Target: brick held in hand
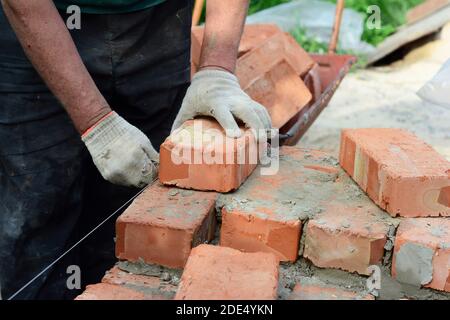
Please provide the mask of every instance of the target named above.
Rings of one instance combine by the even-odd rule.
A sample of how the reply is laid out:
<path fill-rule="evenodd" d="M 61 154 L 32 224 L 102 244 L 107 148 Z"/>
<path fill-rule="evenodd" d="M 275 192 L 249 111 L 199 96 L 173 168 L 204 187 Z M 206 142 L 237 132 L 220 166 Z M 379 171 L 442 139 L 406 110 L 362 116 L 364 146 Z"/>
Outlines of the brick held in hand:
<path fill-rule="evenodd" d="M 253 133 L 250 129 L 244 129 L 241 137 L 236 139 L 227 137 L 223 129 L 215 120 L 208 118 L 202 118 L 188 121 L 170 135 L 162 145 L 160 149 L 160 165 L 159 178 L 163 184 L 176 186 L 182 188 L 200 190 L 208 190 L 220 192 L 227 192 L 237 189 L 243 183 L 256 167 L 259 159 L 257 142 Z"/>

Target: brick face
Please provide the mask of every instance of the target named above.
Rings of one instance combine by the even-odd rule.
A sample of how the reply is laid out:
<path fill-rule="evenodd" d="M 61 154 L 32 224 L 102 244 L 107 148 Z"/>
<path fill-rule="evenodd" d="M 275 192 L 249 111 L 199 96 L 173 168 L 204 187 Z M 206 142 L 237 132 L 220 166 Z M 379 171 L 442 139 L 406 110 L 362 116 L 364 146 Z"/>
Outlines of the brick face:
<path fill-rule="evenodd" d="M 368 267 L 372 265 L 380 264 L 384 253 L 384 247 L 386 243 L 392 219 L 376 208 L 362 208 L 354 207 L 351 203 L 346 205 L 332 204 L 325 206 L 324 212 L 320 214 L 308 222 L 306 232 L 304 256 L 312 261 L 315 265 L 325 268 L 337 268 L 352 272 L 357 272 L 361 274 L 369 274 Z"/>
<path fill-rule="evenodd" d="M 282 261 L 296 261 L 298 255 L 301 226 L 301 222 L 298 220 L 285 221 L 273 219 L 263 219 L 257 216 L 251 216 L 243 212 L 238 209 L 230 211 L 223 207 L 222 214 L 221 245 L 238 249 L 250 252 L 270 252 L 276 255 Z"/>
<path fill-rule="evenodd" d="M 275 254 L 280 261 L 296 261 L 299 253 L 301 232 L 306 233 L 303 254 L 318 266 L 356 271 L 366 275 L 368 265 L 379 263 L 384 253 L 384 249 L 389 231 L 395 226 L 396 221 L 370 201 L 338 166 L 337 161 L 327 153 L 295 147 L 281 147 L 280 152 L 279 171 L 274 175 L 265 176 L 256 171 L 239 190 L 229 194 L 220 195 L 217 207 L 221 208 L 222 220 L 220 244 L 247 252 L 263 251 Z M 302 222 L 309 220 L 307 229 L 302 228 Z"/>
<path fill-rule="evenodd" d="M 394 216 L 411 217 L 444 216 L 450 216 L 450 207 L 447 200 L 446 191 L 450 186 L 450 163 L 428 145 L 409 132 L 399 129 L 349 129 L 342 132 L 340 158 L 341 165 L 353 178 L 374 202 Z"/>
<path fill-rule="evenodd" d="M 237 189 L 256 168 L 258 160 L 258 147 L 254 136 L 251 130 L 247 129 L 241 137 L 237 139 L 228 138 L 221 127 L 216 121 L 208 119 L 195 119 L 187 122 L 177 130 L 162 144 L 160 152 L 160 167 L 159 178 L 163 184 L 176 186 L 182 188 L 201 190 L 211 190 L 219 192 L 227 192 Z"/>
<path fill-rule="evenodd" d="M 239 58 L 237 65 L 236 73 L 240 81 L 242 88 L 246 89 L 264 74 L 270 70 L 275 66 L 282 61 L 286 61 L 293 69 L 296 75 L 304 78 L 315 64 L 314 60 L 300 46 L 292 37 L 284 33 L 278 33 L 264 41 L 261 45 Z"/>
<path fill-rule="evenodd" d="M 215 227 L 215 219 L 214 206 L 217 194 L 210 192 L 201 192 L 186 190 L 181 190 L 165 187 L 159 184 L 155 184 L 142 193 L 118 219 L 116 225 L 116 254 L 119 259 L 133 261 L 143 260 L 148 263 L 153 263 L 174 268 L 183 268 L 192 247 L 213 238 Z"/>
<path fill-rule="evenodd" d="M 271 116 L 273 128 L 280 128 L 285 124 L 312 100 L 312 95 L 308 88 L 295 71 L 284 59 L 267 72 L 262 72 L 258 79 L 253 82 L 246 90 L 246 93 L 252 97 L 256 101 L 265 106 Z"/>
<path fill-rule="evenodd" d="M 417 286 L 423 286 L 439 290 L 450 292 L 450 218 L 420 218 L 412 219 L 403 219 L 398 229 L 395 242 L 393 263 L 392 264 L 392 274 L 398 281 Z"/>
<path fill-rule="evenodd" d="M 277 260 L 273 255 L 265 253 L 245 253 L 229 248 L 207 245 L 201 245 L 193 249 L 185 268 L 180 283 L 175 299 L 180 300 L 271 300 L 276 299 L 277 295 L 278 279 L 278 264 Z"/>

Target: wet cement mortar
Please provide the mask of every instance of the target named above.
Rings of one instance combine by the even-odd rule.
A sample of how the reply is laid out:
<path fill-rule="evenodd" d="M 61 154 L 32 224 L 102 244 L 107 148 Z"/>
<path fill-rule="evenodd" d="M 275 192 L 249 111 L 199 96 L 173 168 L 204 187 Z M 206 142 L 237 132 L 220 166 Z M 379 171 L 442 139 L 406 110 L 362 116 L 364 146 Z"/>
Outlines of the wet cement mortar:
<path fill-rule="evenodd" d="M 160 284 L 159 288 L 151 289 L 144 288 L 140 286 L 135 286 L 131 284 L 126 284 L 125 287 L 141 292 L 145 294 L 148 293 L 153 294 L 157 293 L 161 295 L 165 296 L 170 299 L 174 296 L 180 281 L 182 273 L 182 269 L 173 269 L 165 267 L 158 265 L 148 264 L 141 260 L 136 262 L 124 261 L 118 261 L 117 266 L 120 270 L 136 275 L 141 275 L 160 278 Z"/>
<path fill-rule="evenodd" d="M 393 218 L 374 204 L 351 178 L 339 167 L 337 159 L 332 156 L 313 156 L 309 149 L 305 149 L 304 154 L 301 158 L 280 154 L 280 176 L 292 178 L 283 185 L 283 180 L 275 190 L 273 198 L 265 199 L 259 194 L 253 192 L 261 177 L 256 171 L 237 192 L 220 195 L 216 205 L 217 215 L 220 227 L 222 208 L 255 214 L 262 218 L 269 217 L 265 212 L 258 212 L 258 208 L 265 207 L 270 208 L 272 213 L 279 213 L 285 220 L 300 219 L 303 225 L 302 230 L 306 230 L 307 222 L 312 219 L 319 219 L 324 210 L 325 204 L 331 200 L 335 203 L 339 203 L 367 209 L 375 220 L 371 221 L 383 222 L 387 229 L 387 240 L 384 257 L 381 266 L 381 290 L 369 292 L 377 298 L 382 300 L 401 299 L 441 299 L 446 300 L 450 299 L 450 294 L 439 291 L 401 283 L 393 279 L 390 275 L 393 245 L 395 240 L 395 234 L 400 220 Z M 366 284 L 368 277 L 336 269 L 323 269 L 315 266 L 308 260 L 302 257 L 295 263 L 280 263 L 279 299 L 287 299 L 296 283 L 307 281 L 321 285 L 341 288 L 355 292 L 362 297 L 369 293 Z M 316 165 L 338 168 L 338 173 L 330 173 L 314 170 L 305 170 L 305 166 Z M 305 232 L 302 232 L 300 244 L 300 257 L 304 251 Z M 219 233 L 212 243 L 218 244 Z"/>

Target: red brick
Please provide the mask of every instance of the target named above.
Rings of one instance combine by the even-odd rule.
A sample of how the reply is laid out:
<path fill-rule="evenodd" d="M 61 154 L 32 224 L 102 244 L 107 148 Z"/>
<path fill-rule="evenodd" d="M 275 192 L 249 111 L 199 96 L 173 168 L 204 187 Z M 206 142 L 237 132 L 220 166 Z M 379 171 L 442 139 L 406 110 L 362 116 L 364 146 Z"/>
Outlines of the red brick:
<path fill-rule="evenodd" d="M 347 171 L 374 202 L 394 216 L 412 217 L 437 216 L 450 216 L 450 207 L 445 195 L 450 185 L 450 163 L 428 145 L 409 132 L 399 129 L 348 129 L 342 131 L 340 158 L 341 165 Z"/>
<path fill-rule="evenodd" d="M 426 0 L 425 2 L 417 6 L 410 10 L 407 14 L 407 21 L 410 25 L 411 24 L 420 20 L 439 10 L 448 5 L 450 5 L 450 1 L 448 0 Z"/>
<path fill-rule="evenodd" d="M 274 128 L 280 128 L 312 100 L 312 94 L 299 76 L 305 77 L 315 64 L 314 60 L 300 46 L 292 37 L 274 25 L 248 25 L 245 29 L 241 42 L 236 70 L 236 74 L 244 91 L 253 99 L 257 101 L 267 108 L 271 116 Z M 192 58 L 193 74 L 195 73 L 199 63 L 201 47 L 203 36 L 203 27 L 197 27 L 192 29 Z M 316 69 L 308 78 L 309 83 L 315 91 L 316 96 L 318 89 L 320 94 L 320 80 Z"/>
<path fill-rule="evenodd" d="M 280 168 L 276 175 L 263 175 L 259 172 L 255 172 L 240 189 L 231 194 L 221 195 L 218 203 L 223 204 L 220 244 L 247 252 L 269 252 L 274 254 L 282 261 L 295 261 L 298 257 L 301 229 L 300 217 L 305 214 L 305 208 L 302 204 L 306 200 L 317 205 L 335 192 L 331 183 L 323 184 L 322 179 L 334 180 L 337 175 L 337 168 L 324 162 L 328 155 L 321 152 L 289 147 L 281 147 Z"/>
<path fill-rule="evenodd" d="M 254 49 L 260 45 L 265 40 L 270 37 L 277 33 L 280 33 L 284 32 L 275 25 L 271 24 L 254 24 L 250 25 L 246 25 L 243 33 L 238 51 L 238 57 Z M 192 65 L 193 65 L 195 72 L 199 65 L 200 61 L 201 49 L 203 40 L 204 32 L 204 26 L 196 26 L 192 28 L 192 33 L 191 40 L 192 38 L 191 57 Z"/>
<path fill-rule="evenodd" d="M 295 71 L 295 74 L 303 78 L 315 64 L 314 60 L 300 46 L 291 36 L 285 33 L 277 33 L 264 41 L 261 45 L 247 53 L 238 59 L 236 73 L 240 81 L 241 86 L 245 91 L 256 81 L 282 61 L 286 61 Z"/>
<path fill-rule="evenodd" d="M 305 241 L 304 256 L 310 260 L 317 266 L 325 268 L 337 268 L 352 272 L 357 272 L 361 274 L 370 274 L 367 269 L 369 266 L 381 263 L 388 234 L 390 225 L 393 223 L 392 219 L 377 208 L 360 207 L 354 206 L 352 203 L 346 204 L 335 202 L 324 207 L 324 212 L 320 214 L 308 222 Z"/>
<path fill-rule="evenodd" d="M 270 252 L 277 256 L 280 261 L 296 261 L 298 256 L 299 242 L 301 227 L 301 223 L 298 219 L 284 221 L 278 218 L 274 212 L 267 212 L 268 217 L 265 219 L 257 215 L 253 216 L 239 210 L 243 209 L 227 210 L 225 206 L 222 210 L 221 246 L 237 248 L 247 252 Z M 275 216 L 274 218 L 269 216 Z"/>
<path fill-rule="evenodd" d="M 341 288 L 317 284 L 313 284 L 299 283 L 294 288 L 288 300 L 375 300 L 373 296 L 369 294 L 361 294 Z"/>
<path fill-rule="evenodd" d="M 256 168 L 258 160 L 257 143 L 251 130 L 247 129 L 241 137 L 236 139 L 226 137 L 223 129 L 216 121 L 208 119 L 196 119 L 187 122 L 170 136 L 162 145 L 160 151 L 160 169 L 159 178 L 163 184 L 176 186 L 182 188 L 201 190 L 211 190 L 221 192 L 227 192 L 238 188 Z"/>
<path fill-rule="evenodd" d="M 217 194 L 213 193 L 188 191 L 168 188 L 158 184 L 154 184 L 142 193 L 118 219 L 116 225 L 116 254 L 119 259 L 133 261 L 143 260 L 148 263 L 152 263 L 174 268 L 182 268 L 185 264 L 189 255 L 191 248 L 213 238 L 215 227 L 215 220 L 214 207 Z"/>
<path fill-rule="evenodd" d="M 183 273 L 175 299 L 180 300 L 271 300 L 276 299 L 277 295 L 278 279 L 278 261 L 273 255 L 265 253 L 245 253 L 229 248 L 207 245 L 201 245 L 193 249 Z"/>
<path fill-rule="evenodd" d="M 98 283 L 100 284 L 88 285 L 86 289 L 82 294 L 75 298 L 75 300 L 152 300 L 151 296 L 146 296 L 144 293 L 118 285 L 114 285 L 106 283 Z"/>
<path fill-rule="evenodd" d="M 283 33 L 283 32 L 277 25 L 271 24 L 249 24 L 245 26 L 242 38 L 240 44 L 238 57 L 239 57 L 248 52 L 256 48 L 262 44 L 265 40 L 271 37 L 276 34 Z"/>
<path fill-rule="evenodd" d="M 274 254 L 282 261 L 295 261 L 298 256 L 302 221 L 309 219 L 309 226 L 306 232 L 306 243 L 309 247 L 304 250 L 304 254 L 319 266 L 356 270 L 366 275 L 368 265 L 380 262 L 383 255 L 388 231 L 392 234 L 396 221 L 373 203 L 337 165 L 337 161 L 327 153 L 295 147 L 281 147 L 280 152 L 279 171 L 274 175 L 263 175 L 258 170 L 234 193 L 220 195 L 216 206 L 222 209 L 222 222 L 220 238 L 220 245 L 230 247 L 247 252 L 269 252 Z M 320 246 L 320 250 L 312 250 Z"/>
<path fill-rule="evenodd" d="M 171 300 L 175 295 L 177 288 L 178 287 L 168 282 L 162 281 L 159 277 L 155 276 L 139 275 L 130 273 L 122 270 L 115 266 L 105 274 L 102 280 L 102 283 L 121 286 L 125 288 L 131 289 L 145 294 L 146 297 L 155 300 Z"/>
<path fill-rule="evenodd" d="M 392 266 L 392 274 L 398 281 L 418 286 L 423 286 L 439 290 L 450 292 L 450 218 L 410 218 L 408 219 L 403 219 L 398 229 L 395 242 L 394 251 L 394 256 Z"/>
<path fill-rule="evenodd" d="M 311 101 L 312 95 L 308 88 L 295 71 L 284 59 L 264 73 L 260 74 L 258 79 L 253 82 L 245 91 L 254 100 L 265 106 L 271 117 L 273 128 L 280 128 L 286 123 Z"/>

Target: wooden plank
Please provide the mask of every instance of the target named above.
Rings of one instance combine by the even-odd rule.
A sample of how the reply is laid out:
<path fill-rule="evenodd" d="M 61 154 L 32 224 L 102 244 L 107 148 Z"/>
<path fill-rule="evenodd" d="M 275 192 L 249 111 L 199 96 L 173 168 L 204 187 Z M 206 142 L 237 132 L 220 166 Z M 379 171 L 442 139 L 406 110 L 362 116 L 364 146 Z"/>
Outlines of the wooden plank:
<path fill-rule="evenodd" d="M 407 22 L 408 24 L 412 24 L 420 20 L 441 9 L 450 4 L 450 0 L 428 0 L 423 3 L 413 8 L 408 12 L 407 17 Z"/>
<path fill-rule="evenodd" d="M 375 52 L 369 55 L 367 64 L 369 65 L 385 57 L 396 50 L 409 43 L 437 31 L 450 21 L 450 5 L 449 5 L 423 19 L 411 25 L 407 25 L 388 38 L 378 46 Z"/>

